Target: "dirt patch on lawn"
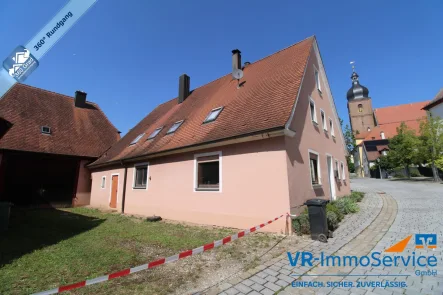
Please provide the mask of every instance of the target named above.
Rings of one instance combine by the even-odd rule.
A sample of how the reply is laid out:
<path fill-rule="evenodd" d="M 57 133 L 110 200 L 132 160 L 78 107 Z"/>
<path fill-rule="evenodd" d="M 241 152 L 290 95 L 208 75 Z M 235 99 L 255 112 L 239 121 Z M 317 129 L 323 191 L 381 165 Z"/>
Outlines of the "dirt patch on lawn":
<path fill-rule="evenodd" d="M 254 268 L 263 263 L 284 253 L 290 245 L 298 243 L 303 238 L 295 236 L 287 236 L 283 235 L 258 232 L 209 252 L 202 253 L 202 255 L 195 256 L 188 260 L 184 260 L 180 262 L 184 269 L 195 270 L 194 275 L 189 272 L 183 276 L 193 279 L 187 280 L 176 289 L 172 294 L 192 294 L 209 288 L 224 280 Z"/>

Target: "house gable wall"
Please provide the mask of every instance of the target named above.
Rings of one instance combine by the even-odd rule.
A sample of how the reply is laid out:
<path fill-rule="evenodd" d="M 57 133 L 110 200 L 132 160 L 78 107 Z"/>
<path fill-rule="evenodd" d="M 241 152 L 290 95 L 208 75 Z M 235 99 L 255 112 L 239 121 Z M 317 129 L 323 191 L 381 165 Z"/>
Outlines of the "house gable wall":
<path fill-rule="evenodd" d="M 333 188 L 335 189 L 337 197 L 350 194 L 349 176 L 340 126 L 329 90 L 324 70 L 318 59 L 318 55 L 313 47 L 311 52 L 303 80 L 294 115 L 290 128 L 297 133 L 294 137 L 285 137 L 285 142 L 287 159 L 288 181 L 291 211 L 293 213 L 299 213 L 301 209 L 299 207 L 308 199 L 319 197 L 327 199 L 331 198 L 329 186 L 329 178 L 327 168 L 327 155 L 333 156 L 333 165 L 337 159 L 340 167 L 343 162 L 345 173 L 345 181 L 340 170 L 340 180 L 336 179 Z M 319 153 L 321 186 L 314 189 L 311 184 L 309 158 L 309 150 Z M 314 124 L 311 119 L 310 108 L 310 99 L 314 100 L 318 125 Z M 314 72 L 316 70 L 320 71 L 322 94 L 317 89 Z M 320 109 L 324 111 L 328 130 L 324 132 Z M 335 138 L 331 136 L 331 132 L 329 123 L 329 119 L 333 119 Z"/>

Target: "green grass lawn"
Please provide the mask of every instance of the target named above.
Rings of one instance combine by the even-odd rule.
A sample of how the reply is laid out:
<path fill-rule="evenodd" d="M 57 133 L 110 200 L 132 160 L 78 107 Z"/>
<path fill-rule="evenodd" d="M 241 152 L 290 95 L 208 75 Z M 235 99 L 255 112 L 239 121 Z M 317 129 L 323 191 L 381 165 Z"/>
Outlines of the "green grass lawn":
<path fill-rule="evenodd" d="M 12 210 L 9 230 L 0 236 L 0 294 L 28 294 L 53 288 L 61 285 L 73 283 L 148 262 L 166 256 L 175 254 L 180 251 L 197 247 L 230 234 L 233 232 L 227 229 L 213 229 L 160 222 L 152 223 L 138 219 L 86 208 L 73 208 L 60 210 L 45 209 L 33 210 L 16 209 Z M 115 286 L 109 282 L 77 290 L 74 294 L 112 294 Z M 163 288 L 157 280 L 152 282 L 152 294 L 165 293 L 169 288 Z M 144 284 L 151 284 L 148 280 Z"/>

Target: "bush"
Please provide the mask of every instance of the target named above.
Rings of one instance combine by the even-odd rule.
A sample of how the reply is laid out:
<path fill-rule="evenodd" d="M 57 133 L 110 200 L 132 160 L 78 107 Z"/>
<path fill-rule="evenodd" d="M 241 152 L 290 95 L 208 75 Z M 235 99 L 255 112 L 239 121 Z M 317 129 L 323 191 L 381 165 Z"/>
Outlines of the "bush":
<path fill-rule="evenodd" d="M 361 202 L 364 196 L 364 193 L 355 191 L 353 191 L 349 197 L 356 202 Z"/>
<path fill-rule="evenodd" d="M 335 212 L 331 211 L 327 211 L 327 220 L 328 228 L 330 231 L 334 231 L 337 227 L 338 228 L 339 221 Z"/>
<path fill-rule="evenodd" d="M 298 235 L 306 234 L 310 234 L 310 230 L 309 217 L 307 214 L 301 214 L 292 220 L 292 224 L 295 231 Z"/>
<path fill-rule="evenodd" d="M 339 223 L 344 217 L 344 216 L 338 208 L 336 207 L 335 202 L 331 202 L 326 205 L 326 212 L 333 212 L 335 214 L 338 221 Z"/>
<path fill-rule="evenodd" d="M 343 215 L 347 215 L 346 214 L 358 212 L 359 208 L 355 201 L 352 198 L 348 197 L 345 197 L 341 198 L 335 202 L 335 205 Z"/>
<path fill-rule="evenodd" d="M 410 172 L 410 176 L 413 177 L 418 177 L 422 176 L 418 170 L 411 170 Z"/>

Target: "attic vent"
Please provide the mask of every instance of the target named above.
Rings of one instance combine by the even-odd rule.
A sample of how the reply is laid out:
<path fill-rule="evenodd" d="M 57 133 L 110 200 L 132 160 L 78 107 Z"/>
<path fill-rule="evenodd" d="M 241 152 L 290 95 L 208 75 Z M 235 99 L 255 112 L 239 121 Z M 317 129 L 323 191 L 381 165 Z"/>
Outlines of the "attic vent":
<path fill-rule="evenodd" d="M 44 134 L 51 134 L 51 128 L 47 126 L 42 126 L 41 129 L 41 133 Z"/>

